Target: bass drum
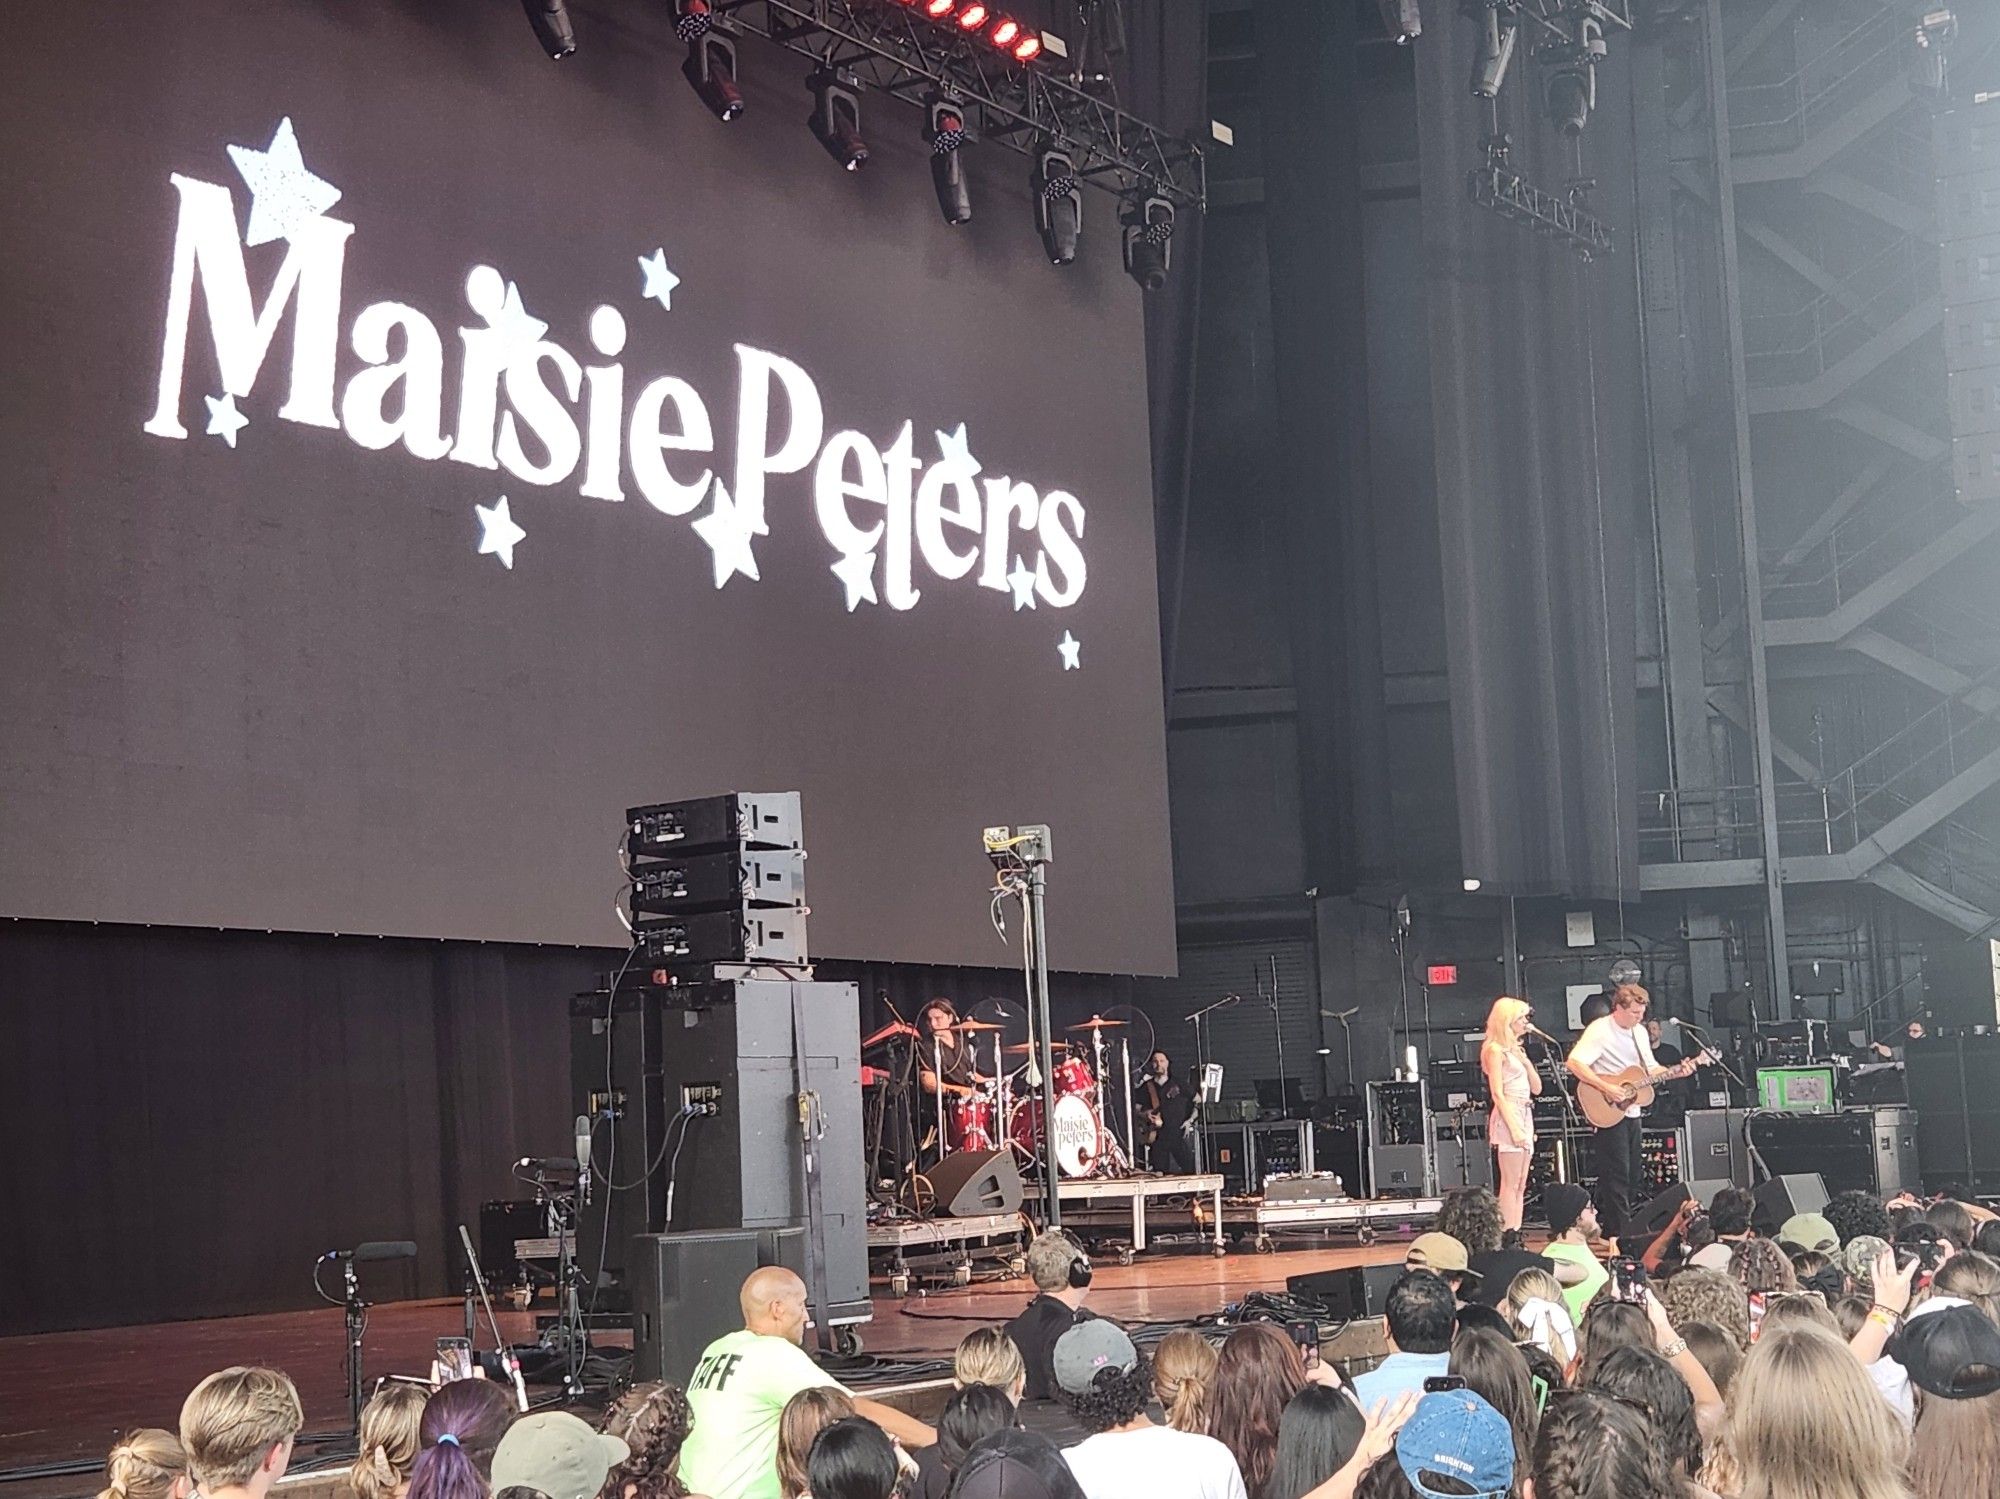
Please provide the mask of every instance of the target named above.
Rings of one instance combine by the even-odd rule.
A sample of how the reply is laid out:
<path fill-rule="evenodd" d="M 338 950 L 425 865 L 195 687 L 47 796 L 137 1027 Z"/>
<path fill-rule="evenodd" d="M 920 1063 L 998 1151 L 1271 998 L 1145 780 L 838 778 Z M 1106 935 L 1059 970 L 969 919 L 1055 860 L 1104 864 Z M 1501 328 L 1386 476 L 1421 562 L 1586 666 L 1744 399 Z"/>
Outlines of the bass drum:
<path fill-rule="evenodd" d="M 1100 1123 L 1095 1109 L 1080 1095 L 1070 1094 L 1056 1098 L 1052 1144 L 1057 1172 L 1066 1179 L 1090 1176 L 1098 1162 Z M 1040 1132 L 1041 1100 L 1028 1098 L 1016 1106 L 1010 1120 L 1009 1136 L 1013 1144 L 1030 1160 L 1035 1156 Z"/>

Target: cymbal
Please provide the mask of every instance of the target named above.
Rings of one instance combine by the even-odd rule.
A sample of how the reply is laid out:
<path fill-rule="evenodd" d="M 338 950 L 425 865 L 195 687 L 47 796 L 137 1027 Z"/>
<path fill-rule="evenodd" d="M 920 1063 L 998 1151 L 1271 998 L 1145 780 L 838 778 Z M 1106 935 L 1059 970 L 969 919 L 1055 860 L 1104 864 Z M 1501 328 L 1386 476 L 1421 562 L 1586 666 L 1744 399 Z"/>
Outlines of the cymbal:
<path fill-rule="evenodd" d="M 965 1020 L 947 1028 L 957 1032 L 991 1032 L 1003 1029 L 1001 1025 L 974 1020 Z"/>
<path fill-rule="evenodd" d="M 1025 1044 L 1010 1045 L 1003 1048 L 1003 1053 L 1009 1055 L 1026 1055 L 1037 1049 L 1031 1044 Z M 1052 1050 L 1060 1051 L 1068 1049 L 1069 1043 L 1058 1041 L 1052 1043 Z"/>
<path fill-rule="evenodd" d="M 1112 1020 L 1094 1015 L 1089 1021 L 1068 1027 L 1072 1031 L 1095 1031 L 1128 1026 L 1130 1022 L 1122 1020 Z"/>

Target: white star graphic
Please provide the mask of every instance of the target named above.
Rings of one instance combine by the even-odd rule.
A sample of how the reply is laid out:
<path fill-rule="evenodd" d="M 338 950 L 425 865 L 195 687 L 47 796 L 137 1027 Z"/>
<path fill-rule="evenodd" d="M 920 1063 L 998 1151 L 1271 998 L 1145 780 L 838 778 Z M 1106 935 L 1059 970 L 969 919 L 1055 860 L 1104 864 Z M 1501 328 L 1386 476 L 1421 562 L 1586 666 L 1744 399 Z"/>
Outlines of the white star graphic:
<path fill-rule="evenodd" d="M 229 144 L 227 151 L 253 196 L 245 236 L 245 245 L 256 246 L 281 238 L 290 239 L 301 226 L 325 213 L 341 196 L 339 189 L 305 169 L 292 123 L 289 117 L 282 119 L 267 151 Z"/>
<path fill-rule="evenodd" d="M 526 311 L 516 283 L 508 281 L 499 317 L 491 322 L 509 366 L 529 355 L 547 331 L 549 325 Z"/>
<path fill-rule="evenodd" d="M 941 464 L 953 470 L 971 474 L 980 473 L 981 465 L 969 452 L 966 425 L 962 421 L 954 431 L 949 433 L 934 429 L 938 444 Z"/>
<path fill-rule="evenodd" d="M 248 419 L 237 408 L 234 393 L 226 393 L 220 398 L 204 397 L 209 413 L 209 420 L 206 430 L 207 434 L 221 436 L 232 450 L 236 448 L 238 434 L 248 423 Z"/>
<path fill-rule="evenodd" d="M 1024 559 L 1017 555 L 1014 567 L 1007 577 L 1007 582 L 1012 592 L 1014 610 L 1037 607 L 1035 595 L 1036 574 L 1026 568 Z"/>
<path fill-rule="evenodd" d="M 483 532 L 477 550 L 480 555 L 492 554 L 497 556 L 505 568 L 512 570 L 514 547 L 528 534 L 512 518 L 507 497 L 502 495 L 493 507 L 474 505 Z"/>
<path fill-rule="evenodd" d="M 845 605 L 848 612 L 853 612 L 864 599 L 871 603 L 880 603 L 873 577 L 876 558 L 874 550 L 850 552 L 829 568 L 842 581 L 846 591 Z"/>
<path fill-rule="evenodd" d="M 663 249 L 656 249 L 651 256 L 637 258 L 644 277 L 642 297 L 656 299 L 664 310 L 671 310 L 671 294 L 680 283 L 680 278 L 668 268 Z"/>
<path fill-rule="evenodd" d="M 730 497 L 719 476 L 713 485 L 713 507 L 707 515 L 693 523 L 692 528 L 710 548 L 712 553 L 715 586 L 719 589 L 735 574 L 740 573 L 754 580 L 760 580 L 757 563 L 751 547 L 752 526 Z"/>
<path fill-rule="evenodd" d="M 1062 669 L 1066 671 L 1080 669 L 1080 642 L 1075 639 L 1067 629 L 1058 645 L 1058 650 L 1062 660 Z"/>

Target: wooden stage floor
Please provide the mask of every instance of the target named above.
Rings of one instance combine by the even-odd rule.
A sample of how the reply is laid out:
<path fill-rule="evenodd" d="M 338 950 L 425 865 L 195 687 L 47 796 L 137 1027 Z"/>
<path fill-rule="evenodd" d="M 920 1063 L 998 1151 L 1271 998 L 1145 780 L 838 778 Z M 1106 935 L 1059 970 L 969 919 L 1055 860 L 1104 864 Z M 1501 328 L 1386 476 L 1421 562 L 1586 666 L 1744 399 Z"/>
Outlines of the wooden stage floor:
<path fill-rule="evenodd" d="M 343 1314 L 332 1307 L 296 1312 L 0 1339 L 0 1470 L 100 1457 L 123 1429 L 140 1425 L 175 1426 L 181 1398 L 203 1375 L 233 1363 L 264 1363 L 287 1371 L 302 1391 L 309 1433 L 346 1425 Z M 1255 1290 L 1282 1290 L 1288 1274 L 1401 1259 L 1403 1242 L 1391 1239 L 1371 1246 L 1236 1254 L 1223 1258 L 1187 1251 L 1149 1253 L 1131 1266 L 1099 1265 L 1089 1305 L 1103 1314 L 1125 1322 L 1182 1320 L 1213 1312 Z M 867 1353 L 930 1357 L 948 1355 L 963 1334 L 979 1324 L 1009 1319 L 1028 1299 L 1027 1282 L 1014 1280 L 898 1300 L 877 1296 L 874 1321 L 860 1330 Z M 436 1338 L 464 1331 L 460 1300 L 384 1304 L 371 1311 L 365 1346 L 366 1378 L 427 1371 Z M 0 1499 L 95 1493 L 98 1485 L 88 1477 L 15 1481 L 0 1485 Z M 531 1341 L 531 1314 L 501 1312 L 502 1331 L 513 1341 Z"/>

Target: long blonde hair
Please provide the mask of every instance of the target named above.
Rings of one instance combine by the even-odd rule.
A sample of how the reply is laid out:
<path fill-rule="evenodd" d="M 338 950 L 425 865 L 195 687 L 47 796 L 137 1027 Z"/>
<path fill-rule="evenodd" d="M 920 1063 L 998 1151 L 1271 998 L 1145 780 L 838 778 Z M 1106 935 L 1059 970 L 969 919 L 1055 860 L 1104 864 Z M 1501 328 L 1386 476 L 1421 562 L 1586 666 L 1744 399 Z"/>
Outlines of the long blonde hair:
<path fill-rule="evenodd" d="M 1532 1013 L 1532 1006 L 1526 1001 L 1510 996 L 1501 996 L 1494 1001 L 1486 1020 L 1484 1045 L 1510 1050 L 1519 1044 L 1512 1032 L 1514 1022 Z"/>
<path fill-rule="evenodd" d="M 1173 1430 L 1206 1435 L 1208 1393 L 1218 1364 L 1218 1353 L 1208 1341 L 1192 1330 L 1182 1328 L 1168 1335 L 1154 1351 L 1154 1388 Z"/>
<path fill-rule="evenodd" d="M 420 1432 L 423 1410 L 431 1392 L 426 1386 L 398 1382 L 382 1385 L 363 1410 L 359 1430 L 359 1450 L 350 1475 L 350 1486 L 359 1499 L 390 1499 L 408 1480 L 421 1446 Z"/>
<path fill-rule="evenodd" d="M 1702 1480 L 1710 1489 L 1747 1499 L 1912 1499 L 1904 1469 L 1910 1442 L 1900 1422 L 1853 1354 L 1836 1336 L 1810 1324 L 1792 1323 L 1769 1329 L 1752 1348 L 1731 1388 L 1729 1421 Z"/>
<path fill-rule="evenodd" d="M 105 1472 L 106 1485 L 98 1499 L 170 1499 L 177 1480 L 187 1476 L 188 1466 L 182 1445 L 174 1433 L 158 1428 L 141 1428 L 130 1431 L 113 1446 L 106 1459 Z"/>

